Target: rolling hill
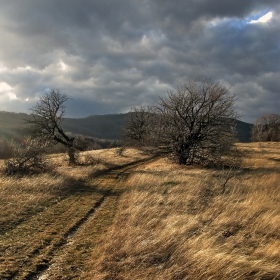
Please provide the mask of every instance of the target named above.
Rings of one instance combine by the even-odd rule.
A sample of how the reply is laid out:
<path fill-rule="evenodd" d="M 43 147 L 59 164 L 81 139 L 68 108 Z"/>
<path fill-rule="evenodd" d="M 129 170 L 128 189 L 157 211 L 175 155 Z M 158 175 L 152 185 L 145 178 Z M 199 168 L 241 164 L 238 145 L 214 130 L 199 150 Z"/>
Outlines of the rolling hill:
<path fill-rule="evenodd" d="M 83 118 L 65 118 L 63 122 L 62 126 L 66 132 L 103 139 L 117 140 L 121 138 L 121 128 L 125 121 L 127 114 L 108 114 L 106 115 L 93 115 Z M 10 138 L 21 138 L 25 135 L 24 128 L 24 120 L 28 115 L 23 113 L 19 113 L 5 112 L 1 111 L 0 114 L 0 137 L 4 136 Z M 247 123 L 237 120 L 236 122 L 237 128 L 238 140 L 241 142 L 250 142 L 251 134 L 252 124 Z"/>

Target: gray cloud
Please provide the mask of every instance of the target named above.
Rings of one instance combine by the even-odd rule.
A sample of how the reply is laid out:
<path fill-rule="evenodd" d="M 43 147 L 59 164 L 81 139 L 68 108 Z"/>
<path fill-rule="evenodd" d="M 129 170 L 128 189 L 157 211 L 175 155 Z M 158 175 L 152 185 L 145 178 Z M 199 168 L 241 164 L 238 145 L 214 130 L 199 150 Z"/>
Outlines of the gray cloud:
<path fill-rule="evenodd" d="M 254 118 L 265 112 L 279 113 L 280 43 L 279 37 L 280 15 L 279 0 L 247 0 L 225 1 L 212 0 L 192 1 L 146 0 L 141 1 L 131 0 L 107 1 L 78 0 L 20 0 L 8 1 L 0 0 L 0 32 L 1 36 L 0 57 L 0 110 L 17 111 L 25 111 L 32 106 L 45 91 L 51 88 L 59 89 L 73 98 L 69 103 L 67 114 L 74 117 L 81 117 L 91 114 L 126 112 L 131 106 L 147 105 L 154 101 L 158 95 L 164 95 L 168 89 L 174 88 L 187 76 L 204 75 L 215 80 L 220 80 L 238 95 L 238 108 L 243 115 L 243 120 L 253 122 Z M 255 20 L 270 11 L 274 12 L 272 19 L 265 23 L 250 24 L 251 19 Z"/>

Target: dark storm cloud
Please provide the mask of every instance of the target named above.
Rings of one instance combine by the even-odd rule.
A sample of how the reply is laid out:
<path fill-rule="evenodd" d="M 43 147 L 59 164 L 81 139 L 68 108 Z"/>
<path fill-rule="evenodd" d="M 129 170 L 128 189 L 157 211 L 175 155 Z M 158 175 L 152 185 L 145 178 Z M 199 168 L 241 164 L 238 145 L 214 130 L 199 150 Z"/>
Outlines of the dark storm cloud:
<path fill-rule="evenodd" d="M 164 95 L 167 89 L 172 89 L 187 76 L 204 75 L 215 80 L 220 80 L 236 92 L 238 99 L 238 107 L 246 120 L 250 121 L 263 112 L 277 112 L 279 108 L 280 41 L 279 36 L 280 17 L 279 0 L 260 1 L 256 0 L 203 0 L 197 1 L 141 0 L 105 0 L 101 1 L 85 0 L 76 1 L 72 0 L 20 0 L 8 1 L 0 0 L 0 34 L 1 38 L 0 55 L 0 110 L 24 110 L 34 104 L 40 95 L 50 88 L 57 88 L 74 98 L 70 103 L 68 115 L 77 117 L 93 114 L 124 112 L 133 106 L 150 104 L 159 95 Z M 272 19 L 265 23 L 250 24 L 251 19 L 255 20 L 270 11 L 274 12 Z"/>

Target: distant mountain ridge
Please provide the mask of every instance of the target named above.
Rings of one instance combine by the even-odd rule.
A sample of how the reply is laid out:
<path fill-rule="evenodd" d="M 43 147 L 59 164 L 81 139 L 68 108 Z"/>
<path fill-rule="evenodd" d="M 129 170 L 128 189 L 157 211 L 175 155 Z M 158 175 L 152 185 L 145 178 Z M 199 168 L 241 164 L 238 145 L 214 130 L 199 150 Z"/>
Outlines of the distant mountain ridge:
<path fill-rule="evenodd" d="M 121 135 L 122 127 L 125 121 L 127 114 L 117 114 L 97 115 L 93 115 L 83 118 L 65 118 L 63 121 L 62 126 L 65 131 L 66 132 L 103 139 L 107 139 L 116 140 L 121 139 Z M 18 138 L 22 138 L 24 134 L 24 120 L 29 114 L 22 113 L 2 112 L 0 110 L 0 137 Z M 253 125 L 248 123 L 237 120 L 236 122 L 237 130 L 237 137 L 240 142 L 250 142 L 251 132 Z"/>
<path fill-rule="evenodd" d="M 29 116 L 28 115 L 24 113 L 18 113 L 6 112 L 0 111 L 0 137 L 6 137 L 15 139 L 19 139 L 23 137 L 24 133 L 24 128 L 23 130 L 24 123 L 23 121 L 25 117 Z"/>
<path fill-rule="evenodd" d="M 93 137 L 107 139 L 114 139 L 116 140 L 121 138 L 121 128 L 125 122 L 126 114 L 110 114 L 106 115 L 93 115 L 83 118 L 73 119 L 75 118 L 64 118 L 62 125 L 65 131 L 74 133 L 75 134 L 80 134 Z"/>

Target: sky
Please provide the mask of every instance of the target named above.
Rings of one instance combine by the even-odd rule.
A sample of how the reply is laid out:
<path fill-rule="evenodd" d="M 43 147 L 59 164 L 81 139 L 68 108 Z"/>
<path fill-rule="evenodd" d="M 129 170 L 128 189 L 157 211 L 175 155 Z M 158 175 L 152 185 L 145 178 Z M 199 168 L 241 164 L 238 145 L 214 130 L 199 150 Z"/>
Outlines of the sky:
<path fill-rule="evenodd" d="M 124 113 L 129 111 L 131 107 L 153 105 L 159 96 L 165 96 L 167 92 L 174 90 L 188 78 L 203 77 L 216 81 L 229 88 L 231 93 L 235 93 L 237 98 L 236 107 L 241 116 L 241 120 L 253 123 L 255 119 L 265 113 L 280 113 L 280 0 L 274 0 L 103 0 L 0 0 L 0 111 L 26 112 L 38 102 L 39 98 L 52 89 L 57 89 L 71 97 L 66 104 L 66 116 L 78 118 L 98 114 Z"/>

